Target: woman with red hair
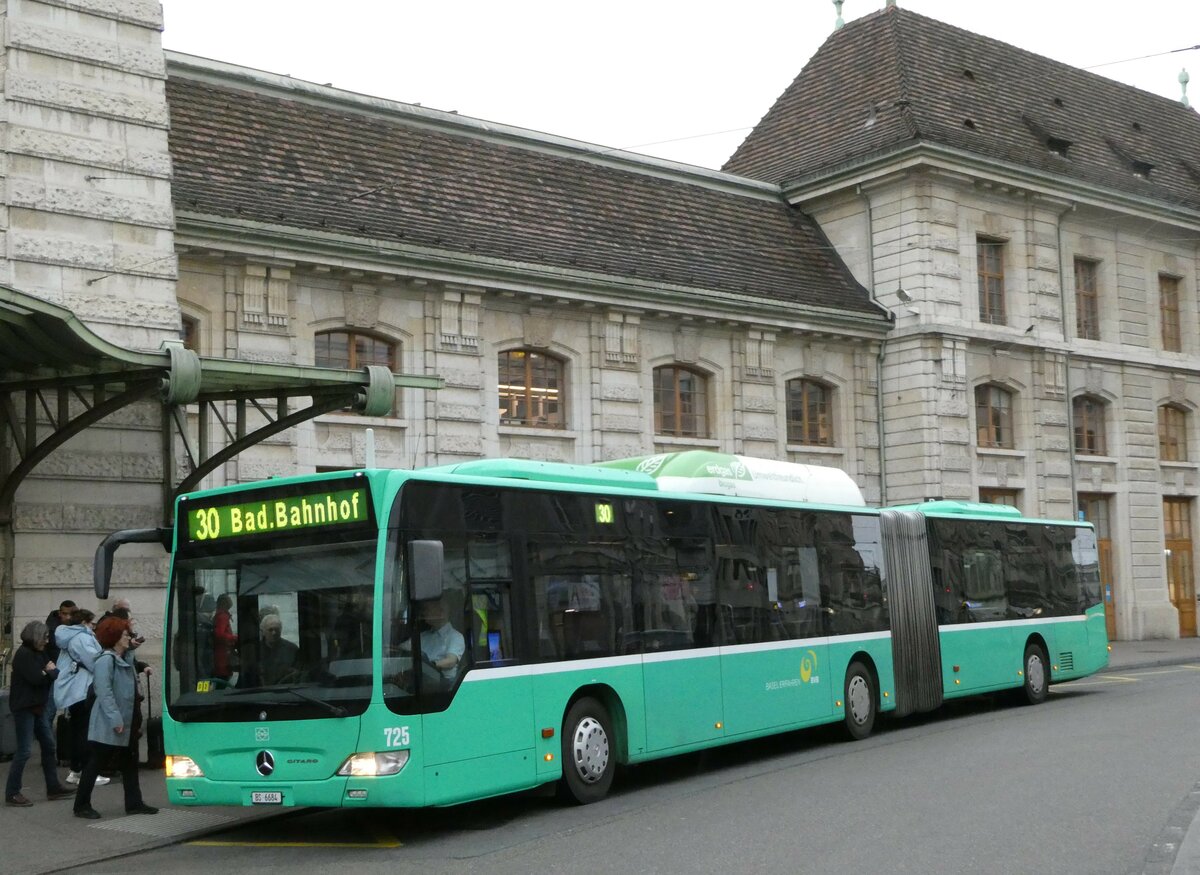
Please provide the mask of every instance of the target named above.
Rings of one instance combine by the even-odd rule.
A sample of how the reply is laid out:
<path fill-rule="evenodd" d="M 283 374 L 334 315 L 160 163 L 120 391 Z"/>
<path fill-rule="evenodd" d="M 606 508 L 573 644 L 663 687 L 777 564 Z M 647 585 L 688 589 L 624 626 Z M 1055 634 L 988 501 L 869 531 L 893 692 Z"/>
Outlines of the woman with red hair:
<path fill-rule="evenodd" d="M 91 807 L 91 794 L 102 762 L 114 761 L 122 772 L 125 808 L 127 814 L 156 814 L 158 809 L 144 803 L 140 790 L 135 739 L 131 731 L 136 689 L 136 672 L 133 660 L 126 658 L 131 638 L 130 621 L 113 615 L 101 620 L 95 631 L 96 639 L 104 650 L 94 663 L 94 687 L 96 698 L 91 714 L 88 733 L 89 749 L 88 761 L 81 775 L 73 811 L 78 818 L 97 819 L 102 816 Z"/>

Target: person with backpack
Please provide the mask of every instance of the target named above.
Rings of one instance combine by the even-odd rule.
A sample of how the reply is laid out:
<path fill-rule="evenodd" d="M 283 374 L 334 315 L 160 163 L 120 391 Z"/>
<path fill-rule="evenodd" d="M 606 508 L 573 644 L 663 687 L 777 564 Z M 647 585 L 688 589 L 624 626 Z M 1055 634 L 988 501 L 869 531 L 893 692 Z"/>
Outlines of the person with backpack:
<path fill-rule="evenodd" d="M 93 666 L 95 699 L 89 722 L 89 755 L 81 776 L 74 806 L 74 816 L 89 819 L 98 819 L 102 816 L 91 805 L 92 792 L 102 764 L 113 761 L 122 773 L 126 814 L 158 814 L 158 809 L 145 803 L 140 790 L 136 746 L 133 742 L 133 719 L 135 706 L 136 674 L 132 657 L 129 653 L 131 637 L 130 621 L 114 616 L 101 620 L 95 631 L 96 639 L 105 650 L 96 659 Z"/>
<path fill-rule="evenodd" d="M 53 686 L 54 701 L 57 707 L 66 710 L 70 743 L 68 747 L 70 771 L 65 780 L 69 784 L 78 784 L 87 756 L 87 736 L 92 702 L 93 670 L 95 660 L 103 651 L 94 634 L 95 616 L 91 610 L 74 608 L 66 625 L 59 625 L 54 634 L 61 654 L 58 662 L 59 674 Z M 109 783 L 110 779 L 100 776 L 96 781 L 97 787 Z"/>

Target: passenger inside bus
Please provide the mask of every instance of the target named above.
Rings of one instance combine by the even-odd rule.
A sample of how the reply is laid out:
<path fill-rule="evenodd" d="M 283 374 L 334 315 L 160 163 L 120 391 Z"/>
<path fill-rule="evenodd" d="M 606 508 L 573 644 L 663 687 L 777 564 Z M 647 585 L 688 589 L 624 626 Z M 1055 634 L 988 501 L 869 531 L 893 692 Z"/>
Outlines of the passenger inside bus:
<path fill-rule="evenodd" d="M 293 683 L 301 679 L 301 673 L 297 665 L 298 645 L 284 638 L 282 620 L 278 614 L 266 614 L 260 621 L 261 640 L 258 648 L 256 664 L 243 666 L 249 686 L 268 686 L 278 684 Z"/>

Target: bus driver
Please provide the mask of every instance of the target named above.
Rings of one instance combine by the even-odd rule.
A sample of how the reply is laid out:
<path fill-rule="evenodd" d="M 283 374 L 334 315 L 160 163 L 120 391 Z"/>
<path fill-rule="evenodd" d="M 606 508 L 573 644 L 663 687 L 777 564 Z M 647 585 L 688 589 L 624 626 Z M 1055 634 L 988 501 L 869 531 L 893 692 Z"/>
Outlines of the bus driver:
<path fill-rule="evenodd" d="M 425 627 L 420 634 L 420 647 L 423 658 L 442 673 L 443 679 L 454 680 L 465 651 L 465 640 L 463 635 L 450 624 L 448 617 L 448 610 L 444 599 L 433 599 L 418 603 L 417 616 Z"/>

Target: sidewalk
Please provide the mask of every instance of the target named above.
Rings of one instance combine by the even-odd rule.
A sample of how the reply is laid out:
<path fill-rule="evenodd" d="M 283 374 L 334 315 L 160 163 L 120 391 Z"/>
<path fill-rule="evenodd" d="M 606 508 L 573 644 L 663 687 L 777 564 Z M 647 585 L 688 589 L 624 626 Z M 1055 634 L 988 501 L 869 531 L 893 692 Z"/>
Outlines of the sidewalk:
<path fill-rule="evenodd" d="M 103 816 L 101 820 L 89 821 L 73 818 L 71 800 L 46 802 L 36 746 L 25 772 L 26 795 L 36 804 L 29 808 L 0 807 L 0 871 L 14 875 L 38 875 L 190 840 L 249 822 L 279 816 L 295 809 L 218 807 L 189 808 L 169 807 L 166 802 L 165 781 L 160 771 L 141 770 L 140 781 L 146 803 L 161 808 L 156 816 L 128 816 L 124 815 L 122 790 L 118 780 L 93 792 L 93 805 Z M 1164 665 L 1200 662 L 1200 638 L 1112 643 L 1109 672 Z M 0 763 L 0 775 L 7 775 L 8 763 Z"/>

